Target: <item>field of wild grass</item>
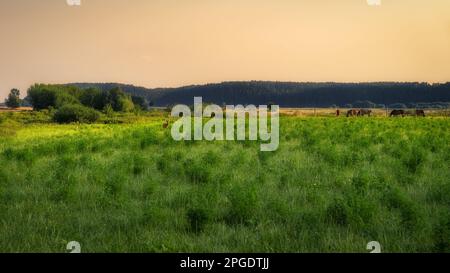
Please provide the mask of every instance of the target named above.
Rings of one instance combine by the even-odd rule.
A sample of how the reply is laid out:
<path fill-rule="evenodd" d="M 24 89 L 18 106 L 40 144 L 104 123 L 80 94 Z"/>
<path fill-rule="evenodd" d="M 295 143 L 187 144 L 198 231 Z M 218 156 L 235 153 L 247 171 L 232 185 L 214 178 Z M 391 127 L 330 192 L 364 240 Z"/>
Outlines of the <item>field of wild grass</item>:
<path fill-rule="evenodd" d="M 321 118 L 281 117 L 280 149 L 272 153 L 259 153 L 259 142 L 173 142 L 169 131 L 162 128 L 162 118 L 157 116 L 142 118 L 120 124 L 56 125 L 49 123 L 45 115 L 31 114 L 33 118 L 0 119 L 0 252 L 65 252 L 68 241 L 80 241 L 83 252 L 367 252 L 366 246 L 369 241 L 380 241 L 383 252 L 450 252 L 450 120 L 446 118 Z"/>

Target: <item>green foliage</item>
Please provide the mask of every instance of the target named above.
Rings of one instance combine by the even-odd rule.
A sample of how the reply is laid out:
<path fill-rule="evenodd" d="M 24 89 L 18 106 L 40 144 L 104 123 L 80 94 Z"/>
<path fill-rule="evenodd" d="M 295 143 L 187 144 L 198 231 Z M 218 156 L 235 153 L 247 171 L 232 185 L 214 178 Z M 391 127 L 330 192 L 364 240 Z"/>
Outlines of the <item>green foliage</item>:
<path fill-rule="evenodd" d="M 132 101 L 130 96 L 126 95 L 121 89 L 117 87 L 110 90 L 108 96 L 108 100 L 114 110 L 114 111 L 125 112 L 129 112 L 133 111 L 134 107 L 134 105 Z"/>
<path fill-rule="evenodd" d="M 142 110 L 147 110 L 149 105 L 144 97 L 136 96 L 132 96 L 132 101 L 134 105 Z"/>
<path fill-rule="evenodd" d="M 75 86 L 59 85 L 53 85 L 35 84 L 28 91 L 28 97 L 35 110 L 51 109 L 52 108 L 58 109 L 68 104 L 72 105 L 79 104 L 98 110 L 103 110 L 110 105 L 114 111 L 123 112 L 132 112 L 135 108 L 131 97 L 123 92 L 120 88 L 114 88 L 107 92 L 95 88 L 81 89 Z"/>
<path fill-rule="evenodd" d="M 100 117 L 100 113 L 90 108 L 75 104 L 68 104 L 59 108 L 54 114 L 53 118 L 56 122 L 61 123 L 70 123 L 74 122 L 87 123 L 91 123 L 97 121 Z"/>
<path fill-rule="evenodd" d="M 387 105 L 404 102 L 412 102 L 419 107 L 437 107 L 448 108 L 450 100 L 450 82 L 439 84 L 398 82 L 384 83 L 306 83 L 284 82 L 250 81 L 252 82 L 227 82 L 212 84 L 178 87 L 180 88 L 150 89 L 129 85 L 118 85 L 124 90 L 131 95 L 144 97 L 158 106 L 164 107 L 181 103 L 188 105 L 192 104 L 194 95 L 207 94 L 208 102 L 223 106 L 224 102 L 234 104 L 262 104 L 269 105 L 275 103 L 283 107 L 327 107 L 331 105 L 343 106 L 347 108 L 358 107 L 376 107 L 378 103 Z M 117 85 L 105 83 L 94 84 L 104 90 L 109 90 Z"/>
<path fill-rule="evenodd" d="M 20 107 L 22 102 L 20 98 L 20 91 L 17 89 L 12 89 L 9 94 L 6 100 L 5 101 L 6 106 L 10 108 L 16 108 Z"/>
<path fill-rule="evenodd" d="M 54 105 L 56 109 L 58 109 L 66 105 L 72 105 L 79 104 L 79 102 L 77 98 L 70 94 L 65 92 L 60 92 L 58 93 L 57 93 L 55 105 Z"/>
<path fill-rule="evenodd" d="M 79 99 L 80 101 L 84 106 L 93 108 L 100 111 L 104 109 L 106 106 L 107 101 L 108 103 L 107 96 L 108 96 L 106 92 L 101 91 L 100 89 L 94 88 L 89 88 L 82 90 L 80 93 Z"/>
<path fill-rule="evenodd" d="M 34 109 L 37 110 L 49 109 L 51 107 L 56 107 L 57 105 L 58 93 L 60 92 L 58 86 L 47 85 L 41 84 L 36 84 L 28 89 L 28 96 L 31 103 Z"/>

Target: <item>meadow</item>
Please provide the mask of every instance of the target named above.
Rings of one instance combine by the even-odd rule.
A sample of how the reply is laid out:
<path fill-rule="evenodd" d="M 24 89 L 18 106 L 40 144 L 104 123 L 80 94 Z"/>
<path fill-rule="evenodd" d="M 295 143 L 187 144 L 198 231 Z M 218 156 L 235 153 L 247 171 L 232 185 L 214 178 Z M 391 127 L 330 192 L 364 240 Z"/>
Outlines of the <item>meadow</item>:
<path fill-rule="evenodd" d="M 117 117 L 98 124 L 54 125 L 45 113 L 1 113 L 0 118 L 0 252 L 65 252 L 68 241 L 80 241 L 83 252 L 367 252 L 366 246 L 369 241 L 380 241 L 383 252 L 450 252 L 450 120 L 444 117 L 364 118 L 308 117 L 282 116 L 280 122 L 280 148 L 275 152 L 259 152 L 259 142 L 241 141 L 207 142 L 174 142 L 168 129 L 163 129 L 164 113 L 154 113 L 131 118 Z"/>

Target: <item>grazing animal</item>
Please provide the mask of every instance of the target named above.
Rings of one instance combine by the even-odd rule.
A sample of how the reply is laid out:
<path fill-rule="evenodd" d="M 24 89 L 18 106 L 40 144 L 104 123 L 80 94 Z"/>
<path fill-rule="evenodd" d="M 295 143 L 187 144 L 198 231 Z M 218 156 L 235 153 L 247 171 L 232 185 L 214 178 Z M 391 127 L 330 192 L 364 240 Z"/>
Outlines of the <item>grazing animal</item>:
<path fill-rule="evenodd" d="M 372 113 L 372 110 L 366 109 L 361 109 L 359 110 L 357 115 L 359 116 L 363 116 L 368 115 L 370 117 Z"/>
<path fill-rule="evenodd" d="M 425 117 L 426 115 L 425 116 L 425 111 L 423 110 L 416 110 L 416 114 L 415 112 L 416 116 L 418 116 Z"/>
<path fill-rule="evenodd" d="M 163 124 L 163 128 L 166 129 L 167 129 L 169 125 L 169 121 L 165 120 Z"/>
<path fill-rule="evenodd" d="M 354 109 L 350 109 L 349 111 L 348 109 L 347 116 L 347 117 L 356 116 L 358 115 L 358 111 Z"/>
<path fill-rule="evenodd" d="M 405 115 L 405 111 L 403 110 L 393 110 L 390 115 L 390 117 L 396 116 L 400 116 L 400 114 L 403 118 Z"/>
<path fill-rule="evenodd" d="M 340 111 L 338 108 L 336 111 L 336 116 L 339 117 L 340 115 Z"/>

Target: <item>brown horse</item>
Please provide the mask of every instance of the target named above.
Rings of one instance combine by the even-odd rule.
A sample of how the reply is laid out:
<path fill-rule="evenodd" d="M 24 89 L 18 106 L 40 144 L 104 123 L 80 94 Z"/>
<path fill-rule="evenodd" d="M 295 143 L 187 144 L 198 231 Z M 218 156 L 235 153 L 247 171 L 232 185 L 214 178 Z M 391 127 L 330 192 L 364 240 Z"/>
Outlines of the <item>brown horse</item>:
<path fill-rule="evenodd" d="M 416 117 L 417 116 L 425 117 L 426 115 L 425 116 L 425 111 L 423 110 L 416 110 L 415 115 L 416 113 Z"/>
<path fill-rule="evenodd" d="M 354 109 L 350 109 L 349 111 L 348 109 L 347 116 L 347 117 L 356 116 L 358 115 L 358 111 Z"/>
<path fill-rule="evenodd" d="M 393 110 L 390 115 L 390 117 L 396 116 L 400 116 L 400 114 L 403 118 L 405 115 L 405 111 L 403 110 Z"/>
<path fill-rule="evenodd" d="M 372 113 L 372 110 L 366 109 L 361 109 L 359 110 L 357 115 L 359 116 L 363 116 L 368 115 L 370 117 Z"/>

